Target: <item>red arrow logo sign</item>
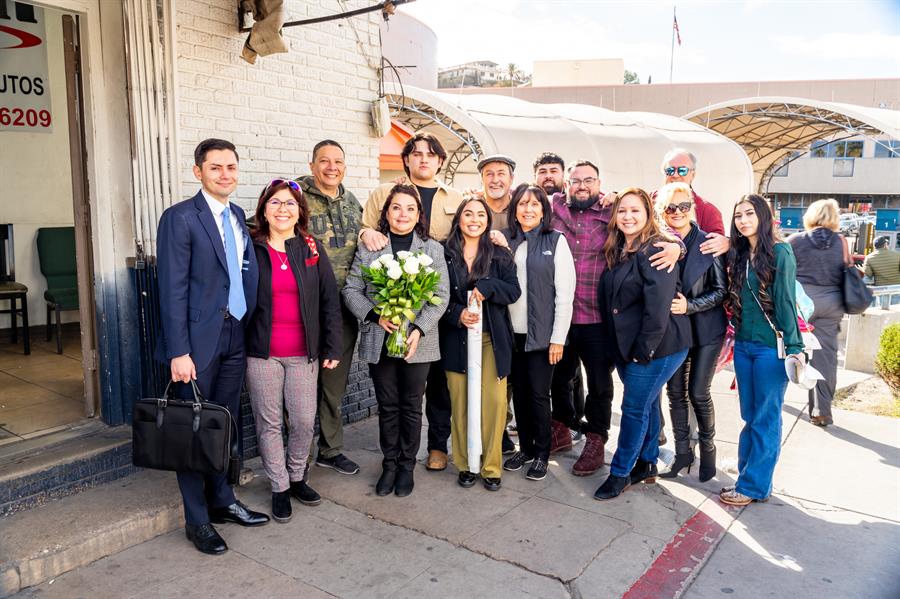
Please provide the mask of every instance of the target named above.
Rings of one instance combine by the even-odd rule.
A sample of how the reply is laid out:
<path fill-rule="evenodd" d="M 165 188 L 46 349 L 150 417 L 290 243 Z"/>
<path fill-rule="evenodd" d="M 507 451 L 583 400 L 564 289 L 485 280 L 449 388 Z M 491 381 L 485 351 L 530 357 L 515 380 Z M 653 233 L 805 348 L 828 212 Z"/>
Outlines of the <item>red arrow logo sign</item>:
<path fill-rule="evenodd" d="M 21 30 L 1 25 L 0 26 L 0 32 L 6 33 L 19 39 L 19 44 L 1 47 L 0 49 L 13 49 L 33 47 L 42 44 L 42 39 L 28 32 Z"/>

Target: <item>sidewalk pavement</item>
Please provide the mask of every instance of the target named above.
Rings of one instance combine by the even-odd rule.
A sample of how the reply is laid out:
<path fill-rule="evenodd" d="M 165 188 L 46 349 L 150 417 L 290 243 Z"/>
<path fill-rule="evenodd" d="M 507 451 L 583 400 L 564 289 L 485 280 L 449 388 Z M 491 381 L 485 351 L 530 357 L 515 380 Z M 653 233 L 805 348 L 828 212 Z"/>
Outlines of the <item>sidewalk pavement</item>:
<path fill-rule="evenodd" d="M 715 497 L 719 488 L 734 481 L 740 419 L 731 374 L 723 371 L 714 380 L 719 471 L 716 478 L 702 485 L 695 474 L 634 487 L 615 500 L 597 503 L 591 496 L 609 470 L 582 479 L 569 473 L 581 447 L 552 457 L 549 477 L 539 483 L 526 480 L 522 472 L 504 474 L 501 492 L 459 488 L 453 468 L 436 473 L 417 467 L 415 492 L 408 498 L 376 497 L 373 488 L 381 469 L 375 418 L 345 428 L 346 453 L 361 465 L 361 474 L 349 477 L 313 466 L 309 481 L 326 499 L 317 508 L 294 504 L 294 518 L 287 524 L 272 523 L 254 530 L 227 524 L 219 527 L 231 550 L 223 556 L 207 557 L 195 551 L 180 528 L 16 594 L 21 598 L 254 597 L 622 597 L 789 597 L 793 599 L 841 597 L 900 597 L 900 420 L 835 410 L 835 425 L 824 429 L 811 426 L 803 415 L 806 399 L 803 393 L 791 388 L 784 407 L 784 442 L 772 500 L 740 509 L 721 506 Z M 257 459 L 253 464 L 258 475 L 238 492 L 241 499 L 258 510 L 269 511 L 270 491 Z M 614 451 L 619 416 L 614 415 L 614 428 L 607 449 L 607 462 Z"/>

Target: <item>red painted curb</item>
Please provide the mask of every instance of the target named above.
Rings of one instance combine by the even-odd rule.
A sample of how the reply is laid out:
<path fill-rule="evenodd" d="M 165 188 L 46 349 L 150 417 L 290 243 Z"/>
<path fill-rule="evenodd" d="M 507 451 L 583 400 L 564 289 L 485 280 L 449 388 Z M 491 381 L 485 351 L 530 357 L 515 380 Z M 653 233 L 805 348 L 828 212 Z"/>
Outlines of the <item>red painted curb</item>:
<path fill-rule="evenodd" d="M 682 594 L 723 536 L 730 525 L 742 510 L 724 506 L 712 497 L 704 501 L 699 507 L 697 512 L 681 527 L 646 571 L 623 595 L 623 599 L 674 599 Z"/>

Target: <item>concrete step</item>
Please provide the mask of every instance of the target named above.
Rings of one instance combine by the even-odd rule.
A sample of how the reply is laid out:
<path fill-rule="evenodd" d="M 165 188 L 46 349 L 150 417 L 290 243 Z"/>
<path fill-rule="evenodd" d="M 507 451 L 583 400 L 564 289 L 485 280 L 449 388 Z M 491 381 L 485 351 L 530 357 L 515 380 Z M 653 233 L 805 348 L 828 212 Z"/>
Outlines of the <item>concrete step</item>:
<path fill-rule="evenodd" d="M 134 473 L 131 455 L 131 428 L 126 426 L 112 428 L 97 420 L 93 420 L 67 430 L 37 438 L 18 442 L 0 447 L 0 526 L 6 517 L 17 512 L 33 508 L 51 500 L 74 494 Z"/>
<path fill-rule="evenodd" d="M 0 597 L 5 597 L 26 588 L 52 579 L 64 573 L 118 552 L 183 526 L 181 501 L 175 477 L 172 473 L 141 470 L 135 474 L 57 501 L 53 501 L 0 519 Z"/>

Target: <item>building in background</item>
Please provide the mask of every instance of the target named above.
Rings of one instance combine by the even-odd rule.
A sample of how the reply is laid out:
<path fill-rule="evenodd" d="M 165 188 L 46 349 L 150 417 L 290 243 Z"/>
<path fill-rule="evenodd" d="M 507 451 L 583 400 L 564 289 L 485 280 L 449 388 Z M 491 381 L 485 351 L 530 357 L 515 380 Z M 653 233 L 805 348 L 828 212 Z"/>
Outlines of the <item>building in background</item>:
<path fill-rule="evenodd" d="M 484 60 L 438 69 L 438 88 L 491 87 L 503 80 L 504 73 L 499 64 L 491 61 Z"/>
<path fill-rule="evenodd" d="M 560 87 L 610 85 L 617 85 L 623 82 L 625 71 L 624 60 L 620 58 L 612 59 L 555 60 L 549 61 L 533 61 L 532 87 Z"/>

